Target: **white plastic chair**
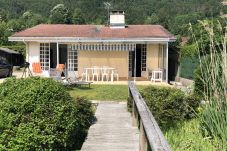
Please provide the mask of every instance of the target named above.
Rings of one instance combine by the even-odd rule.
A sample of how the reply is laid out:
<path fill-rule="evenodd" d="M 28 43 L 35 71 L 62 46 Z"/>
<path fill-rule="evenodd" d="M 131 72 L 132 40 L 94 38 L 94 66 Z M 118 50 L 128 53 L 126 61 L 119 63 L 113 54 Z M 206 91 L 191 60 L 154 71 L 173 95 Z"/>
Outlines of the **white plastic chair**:
<path fill-rule="evenodd" d="M 87 72 L 86 74 L 86 69 L 85 68 L 87 67 L 83 68 L 83 73 L 82 71 L 81 78 L 82 80 L 86 80 L 86 75 L 88 79 L 89 82 L 90 78 L 88 71 Z"/>
<path fill-rule="evenodd" d="M 94 65 L 92 72 L 92 79 L 94 82 L 95 76 L 97 81 L 99 80 L 99 67 L 95 66 Z"/>
<path fill-rule="evenodd" d="M 162 77 L 163 79 L 162 75 L 163 77 L 163 70 L 161 69 L 156 69 L 158 70 L 153 70 L 152 72 L 151 81 L 154 82 L 158 81 L 162 82 Z"/>
<path fill-rule="evenodd" d="M 152 77 L 152 71 L 154 70 L 147 68 L 147 79 L 151 79 Z"/>
<path fill-rule="evenodd" d="M 119 80 L 119 75 L 117 70 L 115 68 L 115 71 L 114 69 L 112 73 L 113 79 L 116 77 L 118 82 Z"/>
<path fill-rule="evenodd" d="M 102 69 L 102 81 L 103 81 L 105 77 L 108 82 L 109 80 L 109 78 L 110 70 L 108 69 L 109 68 L 104 66 Z"/>

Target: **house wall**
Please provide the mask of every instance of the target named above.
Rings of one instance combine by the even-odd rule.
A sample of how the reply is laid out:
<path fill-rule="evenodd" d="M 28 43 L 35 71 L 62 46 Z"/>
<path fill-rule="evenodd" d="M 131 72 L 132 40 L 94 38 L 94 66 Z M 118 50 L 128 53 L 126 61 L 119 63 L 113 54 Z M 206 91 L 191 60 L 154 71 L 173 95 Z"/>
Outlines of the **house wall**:
<path fill-rule="evenodd" d="M 36 42 L 29 42 L 28 44 L 27 42 L 28 54 L 28 60 L 27 60 L 30 64 L 30 69 L 32 69 L 32 64 L 35 62 L 40 62 L 40 44 Z"/>
<path fill-rule="evenodd" d="M 78 67 L 79 75 L 81 75 L 84 67 L 100 66 L 107 66 L 115 68 L 118 70 L 119 77 L 128 77 L 128 52 L 105 51 L 79 51 L 78 54 Z"/>
<path fill-rule="evenodd" d="M 130 52 L 124 51 L 78 51 L 78 71 L 79 75 L 81 75 L 84 67 L 101 66 L 107 66 L 112 67 L 117 69 L 120 77 L 128 77 L 128 53 Z M 147 47 L 147 69 L 149 69 L 153 70 L 158 68 L 158 60 L 159 44 L 148 44 Z M 40 46 L 38 42 L 30 42 L 27 44 L 28 54 L 28 60 L 26 60 L 30 63 L 30 67 L 32 70 L 32 63 L 36 62 L 40 62 L 39 57 L 40 50 Z M 146 72 L 142 72 L 142 77 L 147 77 L 148 74 L 146 70 Z"/>
<path fill-rule="evenodd" d="M 147 63 L 146 61 L 147 65 L 147 69 L 152 70 L 153 70 L 158 68 L 158 56 L 159 48 L 159 44 L 148 44 L 147 47 Z M 144 77 L 147 77 L 148 71 L 147 71 L 141 75 Z"/>

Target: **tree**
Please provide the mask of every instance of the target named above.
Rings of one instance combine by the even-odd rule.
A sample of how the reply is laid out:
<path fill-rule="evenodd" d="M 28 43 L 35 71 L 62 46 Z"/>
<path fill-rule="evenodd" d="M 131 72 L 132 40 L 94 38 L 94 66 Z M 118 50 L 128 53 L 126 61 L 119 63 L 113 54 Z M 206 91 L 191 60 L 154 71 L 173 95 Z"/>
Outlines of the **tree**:
<path fill-rule="evenodd" d="M 7 23 L 10 30 L 10 31 L 15 32 L 22 31 L 20 30 L 24 29 L 24 25 L 25 26 L 23 21 L 20 19 L 12 19 L 7 22 L 9 23 Z"/>
<path fill-rule="evenodd" d="M 73 14 L 72 22 L 75 24 L 85 24 L 85 20 L 82 14 L 82 11 L 79 9 L 75 9 L 74 13 Z"/>
<path fill-rule="evenodd" d="M 145 21 L 145 24 L 155 24 L 159 23 L 159 18 L 154 12 L 150 17 L 149 15 Z"/>
<path fill-rule="evenodd" d="M 4 22 L 0 22 L 0 45 L 5 45 L 9 43 L 8 41 L 8 37 L 12 34 L 11 33 L 7 25 L 8 24 Z"/>
<path fill-rule="evenodd" d="M 59 4 L 57 5 L 51 10 L 50 15 L 51 13 L 50 17 L 50 21 L 51 23 L 64 24 L 71 24 L 72 22 L 72 18 L 71 13 L 68 8 L 63 5 L 65 4 Z"/>
<path fill-rule="evenodd" d="M 5 21 L 5 23 L 8 19 L 8 15 L 5 10 L 1 9 L 0 10 L 0 22 Z"/>
<path fill-rule="evenodd" d="M 22 16 L 21 20 L 22 19 L 24 23 L 24 27 L 22 28 L 28 28 L 36 25 L 42 23 L 40 22 L 44 22 L 43 17 L 39 14 L 35 14 L 31 11 L 26 11 Z"/>

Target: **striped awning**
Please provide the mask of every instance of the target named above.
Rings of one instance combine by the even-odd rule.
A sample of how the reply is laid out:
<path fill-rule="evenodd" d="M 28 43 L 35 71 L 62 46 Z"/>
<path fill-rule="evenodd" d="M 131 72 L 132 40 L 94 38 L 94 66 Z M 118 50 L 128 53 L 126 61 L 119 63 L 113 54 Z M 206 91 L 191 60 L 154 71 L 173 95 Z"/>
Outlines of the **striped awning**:
<path fill-rule="evenodd" d="M 75 47 L 73 48 L 79 51 L 134 51 L 136 48 L 136 44 L 126 43 L 118 44 L 120 43 L 116 44 L 112 44 L 108 43 L 107 44 L 103 43 L 91 43 L 87 44 L 80 43 L 76 44 L 73 44 L 72 47 Z"/>

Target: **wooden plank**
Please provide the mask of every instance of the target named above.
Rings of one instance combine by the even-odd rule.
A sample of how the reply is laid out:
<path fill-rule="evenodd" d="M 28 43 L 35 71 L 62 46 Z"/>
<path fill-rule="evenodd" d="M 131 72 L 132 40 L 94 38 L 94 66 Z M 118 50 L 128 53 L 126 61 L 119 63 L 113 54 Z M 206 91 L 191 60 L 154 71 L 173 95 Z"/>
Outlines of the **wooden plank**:
<path fill-rule="evenodd" d="M 97 119 L 96 123 L 90 127 L 87 138 L 85 142 L 82 147 L 81 151 L 139 151 L 139 132 L 137 128 L 132 126 L 130 113 L 128 112 L 127 111 L 126 103 L 114 103 L 102 102 L 104 103 L 99 103 L 95 115 Z"/>
<path fill-rule="evenodd" d="M 136 106 L 137 108 L 138 113 L 141 119 L 145 133 L 152 150 L 155 151 L 170 151 L 170 148 L 167 141 L 166 140 L 157 123 L 149 109 L 146 104 L 142 97 L 139 93 L 135 86 L 134 86 L 133 82 L 129 82 L 129 88 Z"/>

